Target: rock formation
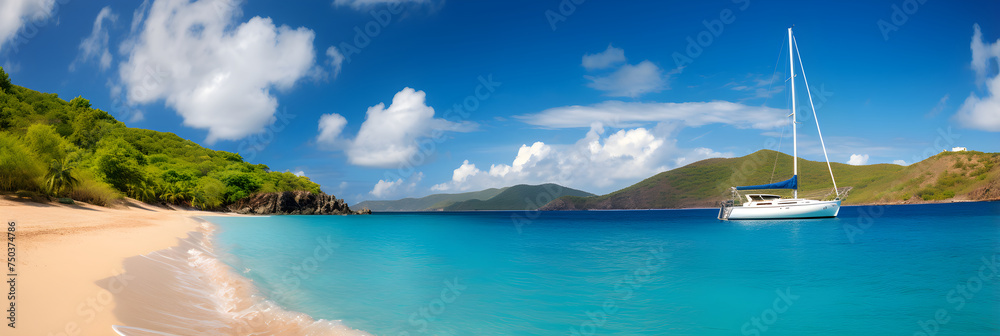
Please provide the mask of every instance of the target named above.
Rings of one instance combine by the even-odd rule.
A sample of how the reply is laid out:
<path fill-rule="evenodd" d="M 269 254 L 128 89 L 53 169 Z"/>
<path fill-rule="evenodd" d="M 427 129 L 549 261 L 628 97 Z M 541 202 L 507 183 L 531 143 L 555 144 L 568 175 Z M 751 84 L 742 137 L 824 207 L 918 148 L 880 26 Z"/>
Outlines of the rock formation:
<path fill-rule="evenodd" d="M 365 209 L 358 211 L 352 211 L 343 199 L 338 199 L 333 195 L 328 195 L 324 193 L 315 194 L 307 191 L 285 191 L 287 192 L 266 193 L 256 194 L 242 199 L 230 206 L 228 210 L 241 214 L 277 214 L 300 215 L 335 215 L 358 214 L 370 214 L 371 210 Z"/>

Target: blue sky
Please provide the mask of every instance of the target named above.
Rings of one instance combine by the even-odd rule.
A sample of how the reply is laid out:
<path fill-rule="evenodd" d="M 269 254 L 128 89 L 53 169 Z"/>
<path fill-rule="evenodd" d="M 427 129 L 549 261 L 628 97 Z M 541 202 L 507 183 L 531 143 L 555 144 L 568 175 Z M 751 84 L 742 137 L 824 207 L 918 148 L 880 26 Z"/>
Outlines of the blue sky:
<path fill-rule="evenodd" d="M 790 153 L 787 28 L 793 24 L 832 162 L 909 164 L 954 145 L 987 152 L 1000 152 L 1000 84 L 997 61 L 1000 56 L 1000 3 L 993 1 L 855 1 L 841 2 L 759 1 L 479 1 L 415 1 L 351 0 L 280 2 L 214 0 L 192 1 L 132 1 L 4 0 L 0 26 L 0 63 L 16 84 L 68 98 L 82 95 L 129 126 L 172 132 L 210 148 L 238 152 L 251 162 L 268 164 L 273 170 L 300 172 L 349 203 L 530 183 L 554 182 L 596 193 L 612 192 L 659 172 L 709 157 L 745 155 L 766 147 Z M 810 110 L 800 111 L 800 155 L 813 161 L 823 159 Z M 809 106 L 801 78 L 796 78 L 799 107 Z"/>

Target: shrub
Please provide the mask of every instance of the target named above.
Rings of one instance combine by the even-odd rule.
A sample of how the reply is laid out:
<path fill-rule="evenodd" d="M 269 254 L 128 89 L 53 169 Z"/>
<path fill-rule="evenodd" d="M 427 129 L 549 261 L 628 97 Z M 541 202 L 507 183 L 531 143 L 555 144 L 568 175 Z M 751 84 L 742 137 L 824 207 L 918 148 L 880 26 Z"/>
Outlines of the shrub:
<path fill-rule="evenodd" d="M 40 161 L 47 164 L 53 160 L 61 160 L 65 155 L 65 148 L 67 145 L 61 136 L 55 130 L 52 126 L 41 124 L 33 124 L 28 128 L 26 133 L 23 138 L 23 143 L 36 154 Z"/>
<path fill-rule="evenodd" d="M 5 191 L 15 191 L 19 190 L 36 191 L 40 191 L 41 181 L 44 174 L 44 170 L 43 166 L 29 150 L 14 136 L 4 132 L 0 132 L 0 190 Z"/>
<path fill-rule="evenodd" d="M 101 206 L 106 206 L 122 198 L 121 194 L 116 191 L 109 185 L 99 180 L 90 171 L 81 170 L 79 174 L 79 184 L 75 186 L 69 196 L 75 200 Z"/>

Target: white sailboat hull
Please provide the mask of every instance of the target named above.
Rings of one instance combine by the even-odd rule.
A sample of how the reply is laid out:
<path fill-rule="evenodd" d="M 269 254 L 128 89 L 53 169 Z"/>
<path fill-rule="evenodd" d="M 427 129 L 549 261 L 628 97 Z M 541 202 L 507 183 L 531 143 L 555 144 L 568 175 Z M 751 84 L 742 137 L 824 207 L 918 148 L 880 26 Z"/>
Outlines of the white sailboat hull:
<path fill-rule="evenodd" d="M 757 205 L 752 203 L 741 206 L 723 207 L 720 211 L 720 219 L 737 220 L 762 219 L 789 219 L 822 218 L 836 217 L 839 212 L 841 200 L 829 201 L 801 200 L 782 200 L 771 205 Z"/>

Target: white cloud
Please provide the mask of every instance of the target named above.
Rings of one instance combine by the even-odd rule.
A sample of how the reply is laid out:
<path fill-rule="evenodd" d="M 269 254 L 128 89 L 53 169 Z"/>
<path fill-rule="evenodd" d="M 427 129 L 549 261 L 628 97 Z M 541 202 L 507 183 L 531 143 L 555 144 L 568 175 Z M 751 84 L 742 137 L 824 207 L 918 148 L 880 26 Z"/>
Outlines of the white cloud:
<path fill-rule="evenodd" d="M 253 17 L 246 22 L 237 22 L 241 10 L 235 6 L 221 6 L 215 1 L 203 0 L 194 2 L 167 0 L 156 0 L 149 7 L 148 13 L 136 13 L 133 17 L 143 23 L 133 22 L 133 27 L 139 27 L 122 46 L 121 51 L 128 59 L 119 66 L 120 78 L 126 90 L 129 103 L 150 103 L 162 99 L 183 117 L 185 125 L 208 130 L 207 142 L 212 143 L 220 139 L 235 140 L 260 131 L 273 121 L 278 102 L 270 90 L 288 90 L 299 80 L 315 70 L 314 32 L 309 29 L 275 25 L 270 18 Z"/>
<path fill-rule="evenodd" d="M 333 77 L 336 78 L 340 74 L 342 67 L 343 62 L 345 58 L 339 51 L 336 47 L 332 46 L 327 49 L 326 54 L 329 59 L 329 63 L 333 70 Z"/>
<path fill-rule="evenodd" d="M 432 186 L 431 190 L 455 192 L 507 186 L 524 183 L 529 184 L 554 183 L 598 193 L 607 192 L 624 184 L 629 184 L 663 171 L 705 158 L 732 156 L 732 153 L 719 153 L 706 148 L 686 149 L 678 148 L 673 137 L 679 129 L 670 125 L 662 124 L 653 129 L 640 128 L 619 130 L 605 137 L 605 127 L 599 123 L 595 123 L 585 137 L 572 144 L 548 144 L 541 142 L 521 145 L 511 163 L 492 163 L 488 172 L 481 170 L 467 160 L 454 171 L 452 180 Z"/>
<path fill-rule="evenodd" d="M 752 95 L 747 98 L 768 98 L 784 90 L 784 86 L 781 80 L 782 74 L 776 73 L 771 76 L 757 75 L 748 75 L 747 78 L 741 81 L 734 81 L 726 84 L 725 87 L 729 87 L 731 90 L 749 93 Z"/>
<path fill-rule="evenodd" d="M 428 0 L 334 0 L 334 6 L 349 6 L 355 9 L 361 10 L 370 7 L 381 4 L 390 4 L 421 3 L 428 2 Z"/>
<path fill-rule="evenodd" d="M 612 68 L 611 72 L 599 75 L 585 75 L 584 78 L 590 81 L 587 86 L 600 91 L 604 91 L 606 96 L 635 98 L 645 93 L 658 92 L 668 87 L 667 79 L 673 72 L 665 76 L 660 68 L 647 59 L 635 65 L 625 63 L 626 59 L 623 50 L 609 45 L 605 51 L 595 54 L 585 54 L 582 61 L 582 65 L 587 71 L 592 71 Z M 615 68 L 618 63 L 622 65 Z"/>
<path fill-rule="evenodd" d="M 955 117 L 960 124 L 968 128 L 1000 133 L 1000 74 L 990 73 L 990 68 L 995 69 L 1000 61 L 1000 39 L 992 43 L 984 43 L 982 33 L 978 24 L 974 24 L 974 33 L 971 44 L 972 56 L 972 67 L 975 71 L 977 76 L 977 82 L 981 85 L 985 83 L 986 88 L 985 97 L 980 97 L 974 92 L 969 95 Z"/>
<path fill-rule="evenodd" d="M 2 51 L 4 46 L 9 42 L 18 43 L 17 36 L 23 26 L 31 22 L 39 22 L 49 20 L 52 16 L 55 5 L 55 0 L 5 0 L 0 3 L 0 51 Z"/>
<path fill-rule="evenodd" d="M 461 183 L 465 181 L 469 176 L 475 176 L 479 171 L 474 164 L 470 164 L 468 160 L 465 160 L 462 165 L 458 168 L 454 170 L 452 179 L 454 182 Z"/>
<path fill-rule="evenodd" d="M 434 117 L 436 111 L 425 103 L 426 94 L 422 91 L 417 91 L 411 88 L 405 88 L 396 94 L 388 108 L 383 102 L 368 108 L 365 121 L 361 126 L 354 140 L 343 140 L 348 161 L 355 165 L 386 168 L 399 167 L 415 158 L 418 153 L 421 139 L 442 137 L 445 131 L 466 132 L 476 129 L 476 124 L 469 122 L 457 123 Z M 316 138 L 320 142 L 332 142 L 341 132 L 346 121 L 339 114 L 321 116 L 320 127 L 320 135 Z"/>
<path fill-rule="evenodd" d="M 673 103 L 650 103 L 611 101 L 606 101 L 595 105 L 583 106 L 576 105 L 552 108 L 533 114 L 518 116 L 524 123 L 551 128 L 574 128 L 587 127 L 596 122 L 621 128 L 638 126 L 651 122 L 679 122 L 687 126 L 695 127 L 713 123 L 720 123 L 742 128 L 769 129 L 788 124 L 785 110 L 722 101 Z"/>
<path fill-rule="evenodd" d="M 300 170 L 293 173 L 293 174 L 300 177 L 305 177 L 305 175 L 304 171 Z"/>
<path fill-rule="evenodd" d="M 847 163 L 851 165 L 866 165 L 869 161 L 869 155 L 865 154 L 864 155 L 856 154 L 852 154 L 850 158 Z"/>
<path fill-rule="evenodd" d="M 636 65 L 625 64 L 612 73 L 605 76 L 586 76 L 584 77 L 592 82 L 587 85 L 597 90 L 604 91 L 606 96 L 619 97 L 630 97 L 634 98 L 646 93 L 654 92 L 658 92 L 666 88 L 667 83 L 660 68 L 648 60 L 645 60 Z"/>
<path fill-rule="evenodd" d="M 13 74 L 16 73 L 20 71 L 20 63 L 9 61 L 11 60 L 5 60 L 3 66 L 2 64 L 3 71 L 9 74 Z"/>
<path fill-rule="evenodd" d="M 898 165 L 906 166 L 908 165 L 906 161 L 904 160 L 895 160 L 891 163 Z"/>
<path fill-rule="evenodd" d="M 589 70 L 604 69 L 625 62 L 626 60 L 623 49 L 616 48 L 609 44 L 607 49 L 601 53 L 593 54 L 584 54 L 582 61 L 582 65 L 585 69 Z"/>
<path fill-rule="evenodd" d="M 422 171 L 412 175 L 405 180 L 402 177 L 395 180 L 379 180 L 369 193 L 376 198 L 383 199 L 406 193 L 412 193 L 417 185 L 422 179 L 424 175 L 423 175 Z"/>
<path fill-rule="evenodd" d="M 340 142 L 339 136 L 346 125 L 347 121 L 344 117 L 338 114 L 325 114 L 320 117 L 318 125 L 319 133 L 316 139 L 318 143 L 331 146 L 338 144 Z"/>
<path fill-rule="evenodd" d="M 93 28 L 91 34 L 80 43 L 78 56 L 69 66 L 69 71 L 75 71 L 76 64 L 96 59 L 101 70 L 106 70 L 110 68 L 112 60 L 112 56 L 109 50 L 109 33 L 105 21 L 112 24 L 117 21 L 118 15 L 112 12 L 110 6 L 105 6 L 98 14 L 93 24 Z"/>

